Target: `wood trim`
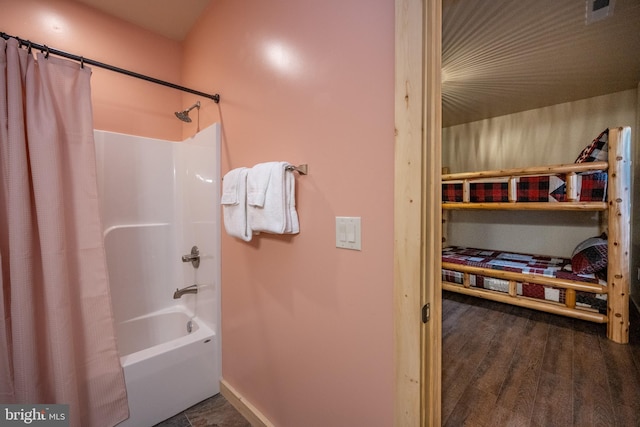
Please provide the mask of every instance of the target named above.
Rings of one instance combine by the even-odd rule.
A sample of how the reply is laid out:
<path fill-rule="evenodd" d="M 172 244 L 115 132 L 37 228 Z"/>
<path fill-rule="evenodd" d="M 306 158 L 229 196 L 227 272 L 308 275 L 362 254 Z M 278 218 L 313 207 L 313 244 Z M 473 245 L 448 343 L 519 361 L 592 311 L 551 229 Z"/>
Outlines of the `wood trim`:
<path fill-rule="evenodd" d="M 518 196 L 518 191 L 517 182 L 515 177 L 511 176 L 508 181 L 508 202 L 513 203 L 517 202 Z"/>
<path fill-rule="evenodd" d="M 549 286 L 561 287 L 567 289 L 573 289 L 579 291 L 601 294 L 607 293 L 608 287 L 595 283 L 582 282 L 566 279 L 545 276 L 537 274 L 529 274 L 510 271 L 478 267 L 446 262 L 442 262 L 443 269 L 484 276 L 505 280 L 512 280 Z"/>
<path fill-rule="evenodd" d="M 462 182 L 463 194 L 462 202 L 446 202 L 442 204 L 442 208 L 448 210 L 534 210 L 595 211 L 603 211 L 608 209 L 608 204 L 604 202 L 583 202 L 577 201 L 576 184 L 577 177 L 575 172 L 598 171 L 606 171 L 609 166 L 607 162 L 589 162 L 585 163 L 552 165 L 548 166 L 508 169 L 450 174 L 442 174 L 442 182 L 450 184 Z M 567 196 L 569 202 L 518 202 L 516 177 L 532 175 L 556 175 L 558 174 L 566 174 Z M 487 182 L 493 179 L 501 183 L 504 179 L 508 184 L 508 202 L 496 202 L 470 203 L 470 186 L 472 182 Z"/>
<path fill-rule="evenodd" d="M 576 291 L 573 289 L 568 289 L 566 290 L 565 299 L 565 303 L 568 308 L 574 309 L 576 306 Z"/>
<path fill-rule="evenodd" d="M 577 184 L 578 176 L 575 172 L 571 172 L 566 174 L 566 190 L 567 200 L 570 202 L 575 202 L 579 200 L 578 190 L 577 189 Z"/>
<path fill-rule="evenodd" d="M 585 310 L 575 309 L 568 308 L 564 305 L 546 301 L 541 301 L 529 298 L 519 296 L 513 297 L 507 294 L 495 291 L 487 290 L 480 288 L 466 288 L 460 285 L 449 282 L 443 282 L 442 286 L 443 290 L 449 291 L 509 304 L 546 312 L 598 323 L 607 323 L 607 316 L 599 313 Z"/>
<path fill-rule="evenodd" d="M 421 426 L 442 426 L 442 401 L 441 397 L 442 367 L 442 298 L 441 275 L 442 245 L 442 187 L 441 183 L 442 169 L 442 96 L 441 92 L 442 56 L 442 0 L 424 0 L 423 21 L 424 53 L 423 58 L 424 83 L 422 96 L 423 112 L 422 168 L 423 172 L 422 185 L 424 197 L 422 201 L 422 251 L 421 304 L 429 303 L 431 307 L 431 319 L 421 327 L 421 381 Z"/>
<path fill-rule="evenodd" d="M 470 184 L 469 180 L 463 180 L 462 182 L 463 196 L 463 202 L 468 203 L 470 199 Z"/>
<path fill-rule="evenodd" d="M 517 282 L 514 280 L 509 280 L 508 295 L 511 297 L 517 297 Z"/>
<path fill-rule="evenodd" d="M 274 427 L 274 425 L 256 408 L 223 379 L 220 382 L 220 392 L 235 409 L 245 418 L 248 420 L 252 427 Z"/>
<path fill-rule="evenodd" d="M 629 127 L 609 129 L 609 176 L 608 180 L 609 192 L 608 239 L 608 314 L 607 337 L 617 343 L 628 343 L 629 337 L 629 331 L 630 253 L 631 177 L 631 131 Z"/>
<path fill-rule="evenodd" d="M 484 179 L 498 177 L 525 176 L 530 175 L 551 175 L 568 173 L 573 172 L 598 171 L 606 171 L 608 167 L 608 162 L 588 162 L 584 163 L 575 163 L 533 167 L 493 170 L 489 171 L 471 172 L 467 172 L 442 175 L 442 181 L 468 180 Z"/>
<path fill-rule="evenodd" d="M 440 274 L 442 238 L 441 179 L 441 0 L 396 0 L 395 122 L 396 126 L 394 200 L 394 350 L 395 356 L 394 425 L 398 427 L 411 426 L 441 426 L 441 311 L 442 304 Z M 432 320 L 425 325 L 421 324 L 419 315 L 421 308 L 427 302 L 431 303 Z"/>
<path fill-rule="evenodd" d="M 394 187 L 394 354 L 395 358 L 394 377 L 394 427 L 420 426 L 421 349 L 420 344 L 420 317 L 421 303 L 420 276 L 422 260 L 421 256 L 422 186 L 422 91 L 423 83 L 422 60 L 423 43 L 422 0 L 396 0 L 395 27 L 395 164 Z"/>
<path fill-rule="evenodd" d="M 447 202 L 442 204 L 442 208 L 448 210 L 509 210 L 562 211 L 604 211 L 608 209 L 607 202 L 477 202 Z"/>

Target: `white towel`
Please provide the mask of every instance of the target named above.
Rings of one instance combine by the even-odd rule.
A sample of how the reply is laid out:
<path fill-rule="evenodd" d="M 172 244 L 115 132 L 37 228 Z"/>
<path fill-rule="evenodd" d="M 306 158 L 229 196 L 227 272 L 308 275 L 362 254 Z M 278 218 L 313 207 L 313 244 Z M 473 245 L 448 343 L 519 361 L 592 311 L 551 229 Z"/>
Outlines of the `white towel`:
<path fill-rule="evenodd" d="M 270 182 L 272 171 L 278 172 L 281 162 L 270 162 L 268 163 L 261 163 L 256 165 L 249 170 L 247 178 L 247 204 L 250 206 L 264 207 L 267 188 Z"/>
<path fill-rule="evenodd" d="M 290 234 L 295 234 L 299 233 L 299 221 L 295 205 L 295 179 L 294 172 L 285 169 L 285 208 L 286 222 L 285 233 Z"/>
<path fill-rule="evenodd" d="M 299 225 L 297 213 L 295 207 L 295 179 L 292 172 L 285 169 L 291 164 L 285 162 L 270 162 L 258 164 L 250 169 L 247 176 L 247 212 L 249 227 L 255 232 L 265 232 L 277 234 L 299 234 Z"/>
<path fill-rule="evenodd" d="M 230 171 L 224 176 L 221 200 L 225 229 L 228 234 L 246 241 L 250 241 L 252 237 L 252 232 L 248 224 L 247 209 L 247 186 L 247 176 L 249 169 L 245 167 L 241 167 Z"/>

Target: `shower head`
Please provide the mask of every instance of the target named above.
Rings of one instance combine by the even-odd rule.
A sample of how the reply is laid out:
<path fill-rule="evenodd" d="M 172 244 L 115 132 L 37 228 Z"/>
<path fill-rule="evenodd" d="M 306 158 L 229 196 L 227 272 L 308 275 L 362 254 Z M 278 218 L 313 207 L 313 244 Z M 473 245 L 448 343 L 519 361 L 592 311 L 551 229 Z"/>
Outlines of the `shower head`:
<path fill-rule="evenodd" d="M 184 110 L 179 112 L 175 112 L 176 117 L 182 121 L 185 122 L 189 123 L 193 120 L 189 117 L 189 113 L 191 110 L 195 108 L 199 109 L 200 107 L 200 103 L 198 100 L 197 102 L 188 108 Z"/>

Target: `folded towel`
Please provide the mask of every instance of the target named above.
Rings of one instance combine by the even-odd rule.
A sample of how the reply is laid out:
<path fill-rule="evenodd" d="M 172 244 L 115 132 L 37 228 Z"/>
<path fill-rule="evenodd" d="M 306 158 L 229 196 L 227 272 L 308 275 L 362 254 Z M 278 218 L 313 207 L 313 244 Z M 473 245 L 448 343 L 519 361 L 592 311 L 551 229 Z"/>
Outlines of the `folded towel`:
<path fill-rule="evenodd" d="M 295 177 L 293 171 L 287 171 L 285 167 L 285 206 L 286 222 L 285 233 L 290 234 L 295 234 L 299 233 L 299 221 L 295 205 Z"/>
<path fill-rule="evenodd" d="M 280 164 L 285 162 L 270 162 L 268 163 L 261 163 L 256 165 L 250 169 L 247 179 L 247 204 L 250 206 L 264 207 L 267 187 L 268 187 L 270 182 L 272 171 L 275 171 L 277 175 L 280 168 Z"/>
<path fill-rule="evenodd" d="M 240 201 L 239 199 L 240 185 L 246 185 L 246 181 L 242 184 L 241 178 L 241 174 L 246 172 L 247 168 L 238 168 L 230 171 L 224 176 L 223 180 L 223 184 L 221 200 L 221 205 L 237 205 Z"/>
<path fill-rule="evenodd" d="M 292 172 L 285 169 L 291 164 L 285 162 L 270 162 L 258 164 L 250 169 L 247 176 L 247 213 L 249 226 L 255 232 L 265 232 L 277 234 L 294 234 L 299 233 L 299 225 L 297 213 L 295 209 L 295 179 Z"/>
<path fill-rule="evenodd" d="M 226 232 L 230 235 L 241 239 L 245 241 L 250 241 L 252 237 L 252 232 L 248 223 L 246 198 L 247 186 L 246 188 L 248 168 L 242 167 L 230 171 L 224 176 L 221 200 L 223 208 L 223 217 Z"/>

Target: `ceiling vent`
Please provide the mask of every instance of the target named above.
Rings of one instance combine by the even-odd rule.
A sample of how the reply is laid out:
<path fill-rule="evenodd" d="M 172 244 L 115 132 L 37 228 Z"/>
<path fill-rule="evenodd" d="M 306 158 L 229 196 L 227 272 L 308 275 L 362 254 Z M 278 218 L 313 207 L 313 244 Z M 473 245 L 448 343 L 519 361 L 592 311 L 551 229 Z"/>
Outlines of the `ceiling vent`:
<path fill-rule="evenodd" d="M 615 0 L 586 0 L 586 24 L 590 24 L 604 19 L 609 17 L 613 15 Z"/>

